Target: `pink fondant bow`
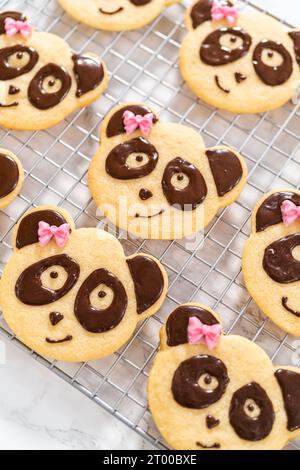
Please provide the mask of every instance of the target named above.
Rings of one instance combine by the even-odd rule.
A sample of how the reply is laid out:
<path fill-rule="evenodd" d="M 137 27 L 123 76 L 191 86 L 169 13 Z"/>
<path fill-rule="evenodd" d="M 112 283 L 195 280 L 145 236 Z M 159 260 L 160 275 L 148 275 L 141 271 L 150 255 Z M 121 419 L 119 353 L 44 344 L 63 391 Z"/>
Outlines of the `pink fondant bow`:
<path fill-rule="evenodd" d="M 285 200 L 282 204 L 281 206 L 282 218 L 285 226 L 289 226 L 290 225 L 297 220 L 300 220 L 300 206 L 296 206 L 293 202 L 289 200 Z"/>
<path fill-rule="evenodd" d="M 65 223 L 58 227 L 56 226 L 51 226 L 47 223 L 43 221 L 39 221 L 39 227 L 38 232 L 39 242 L 42 247 L 46 246 L 53 238 L 59 248 L 63 248 L 69 240 L 70 232 L 70 228 L 69 224 Z"/>
<path fill-rule="evenodd" d="M 140 129 L 140 130 L 142 134 L 147 136 L 150 132 L 153 126 L 154 115 L 151 113 L 146 114 L 145 116 L 137 115 L 132 112 L 128 110 L 126 110 L 123 115 L 124 123 L 126 134 L 132 134 L 136 129 Z"/>
<path fill-rule="evenodd" d="M 211 12 L 211 14 L 213 21 L 219 21 L 223 19 L 226 19 L 229 25 L 234 25 L 238 17 L 239 11 L 239 10 L 238 6 L 229 6 L 227 5 L 223 2 L 218 0 L 214 0 Z"/>
<path fill-rule="evenodd" d="M 220 324 L 210 325 L 206 325 L 201 322 L 201 320 L 196 317 L 190 317 L 188 327 L 188 340 L 189 344 L 196 344 L 203 343 L 207 345 L 208 349 L 212 349 L 216 346 L 222 332 L 222 328 Z"/>
<path fill-rule="evenodd" d="M 24 37 L 28 38 L 32 32 L 33 28 L 29 20 L 24 21 L 16 20 L 10 17 L 9 17 L 5 19 L 5 30 L 6 34 L 10 37 L 15 35 L 15 34 L 19 33 Z"/>

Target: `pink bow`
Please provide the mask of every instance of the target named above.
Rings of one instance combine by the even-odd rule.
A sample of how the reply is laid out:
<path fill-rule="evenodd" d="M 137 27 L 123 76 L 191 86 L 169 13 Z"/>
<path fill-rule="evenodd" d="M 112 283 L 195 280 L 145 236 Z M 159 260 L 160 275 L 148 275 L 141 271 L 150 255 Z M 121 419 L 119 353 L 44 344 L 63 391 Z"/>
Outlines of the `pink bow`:
<path fill-rule="evenodd" d="M 42 247 L 45 247 L 53 238 L 58 246 L 58 247 L 63 248 L 69 240 L 70 232 L 70 228 L 69 224 L 65 223 L 58 227 L 56 226 L 51 226 L 47 223 L 43 221 L 39 221 L 39 227 L 38 232 L 39 242 Z"/>
<path fill-rule="evenodd" d="M 212 20 L 215 21 L 219 21 L 223 19 L 226 19 L 229 25 L 234 25 L 238 17 L 239 11 L 239 10 L 238 6 L 228 6 L 223 2 L 218 0 L 214 0 L 211 12 Z"/>
<path fill-rule="evenodd" d="M 222 328 L 220 324 L 210 325 L 206 325 L 201 322 L 201 320 L 196 317 L 190 317 L 188 327 L 188 340 L 189 344 L 196 344 L 203 343 L 207 345 L 208 349 L 212 349 L 216 346 L 222 331 Z"/>
<path fill-rule="evenodd" d="M 294 222 L 299 219 L 300 221 L 300 206 L 296 206 L 293 202 L 289 200 L 286 200 L 282 203 L 281 208 L 282 216 L 284 225 L 287 226 L 291 225 Z"/>
<path fill-rule="evenodd" d="M 142 134 L 148 136 L 152 128 L 153 124 L 154 116 L 152 113 L 149 113 L 144 116 L 139 115 L 135 115 L 132 111 L 126 110 L 123 115 L 124 123 L 125 130 L 127 135 L 132 134 L 135 130 L 139 128 Z"/>
<path fill-rule="evenodd" d="M 18 33 L 20 33 L 23 37 L 28 38 L 32 32 L 33 28 L 29 20 L 24 21 L 16 20 L 10 17 L 9 17 L 5 19 L 5 31 L 7 35 L 7 36 L 11 37 Z"/>

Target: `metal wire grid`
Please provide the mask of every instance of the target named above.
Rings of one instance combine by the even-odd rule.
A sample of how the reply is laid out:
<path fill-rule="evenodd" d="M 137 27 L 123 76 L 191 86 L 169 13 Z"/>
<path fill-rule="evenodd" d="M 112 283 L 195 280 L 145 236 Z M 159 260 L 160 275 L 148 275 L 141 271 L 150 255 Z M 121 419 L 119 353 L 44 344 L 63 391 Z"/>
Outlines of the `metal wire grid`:
<path fill-rule="evenodd" d="M 223 210 L 200 237 L 192 251 L 184 241 L 148 241 L 120 238 L 127 254 L 145 250 L 159 258 L 168 271 L 170 284 L 167 300 L 159 313 L 139 326 L 134 336 L 126 346 L 109 358 L 91 363 L 67 364 L 48 360 L 29 350 L 14 337 L 1 316 L 0 331 L 29 354 L 135 430 L 156 448 L 166 449 L 147 409 L 146 384 L 149 370 L 158 346 L 158 331 L 171 310 L 180 303 L 194 301 L 206 303 L 220 312 L 227 333 L 241 334 L 261 345 L 277 364 L 290 364 L 297 347 L 294 338 L 285 334 L 262 315 L 245 290 L 241 274 L 241 256 L 244 243 L 249 234 L 251 209 L 263 193 L 275 187 L 288 186 L 299 188 L 300 152 L 300 119 L 299 106 L 288 104 L 280 110 L 265 114 L 252 116 L 233 115 L 213 109 L 195 99 L 182 80 L 178 70 L 178 49 L 185 32 L 182 22 L 185 7 L 177 5 L 166 11 L 148 27 L 134 32 L 113 34 L 92 30 L 73 21 L 60 9 L 55 0 L 0 0 L 0 9 L 16 8 L 25 11 L 40 29 L 54 32 L 65 38 L 75 51 L 94 51 L 101 54 L 108 66 L 111 77 L 109 89 L 103 97 L 90 108 L 81 110 L 53 129 L 36 133 L 0 131 L 0 145 L 12 149 L 20 156 L 26 171 L 26 179 L 21 195 L 10 207 L 0 213 L 0 266 L 1 272 L 11 252 L 11 230 L 21 215 L 31 207 L 46 203 L 58 204 L 70 211 L 79 226 L 95 226 L 99 221 L 87 187 L 86 178 L 89 162 L 98 144 L 98 128 L 103 117 L 113 105 L 126 101 L 147 101 L 158 109 L 162 119 L 186 124 L 201 132 L 209 146 L 221 143 L 234 146 L 242 153 L 249 167 L 249 181 L 238 202 Z M 299 441 L 290 444 L 289 449 L 299 448 Z M 254 7 L 248 2 L 244 2 L 249 7 Z"/>

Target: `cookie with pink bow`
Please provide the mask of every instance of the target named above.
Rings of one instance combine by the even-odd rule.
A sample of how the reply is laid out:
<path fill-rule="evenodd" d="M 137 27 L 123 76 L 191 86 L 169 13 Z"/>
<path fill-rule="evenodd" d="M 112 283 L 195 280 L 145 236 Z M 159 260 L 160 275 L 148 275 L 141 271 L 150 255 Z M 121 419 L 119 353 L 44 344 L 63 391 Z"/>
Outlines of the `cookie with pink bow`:
<path fill-rule="evenodd" d="M 180 51 L 180 68 L 184 79 L 197 96 L 214 107 L 237 113 L 255 113 L 268 111 L 280 107 L 294 97 L 300 81 L 300 31 L 289 31 L 277 20 L 265 14 L 246 7 L 240 3 L 233 0 L 196 0 L 186 12 L 186 26 L 189 31 L 182 43 Z"/>
<path fill-rule="evenodd" d="M 96 204 L 107 217 L 111 221 L 117 226 L 136 236 L 147 239 L 178 239 L 194 234 L 210 223 L 220 208 L 226 207 L 239 197 L 247 178 L 247 168 L 243 159 L 235 150 L 224 146 L 206 147 L 200 135 L 193 129 L 177 123 L 163 122 L 156 111 L 142 103 L 127 103 L 114 108 L 104 119 L 101 130 L 101 144 L 91 163 L 89 171 L 89 186 Z"/>
<path fill-rule="evenodd" d="M 73 219 L 64 209 L 53 206 L 43 206 L 32 210 L 25 214 L 16 226 L 13 239 L 13 253 L 4 270 L 0 283 L 0 305 L 7 323 L 19 340 L 41 355 L 59 360 L 76 362 L 98 359 L 113 353 L 130 339 L 138 323 L 158 311 L 165 297 L 168 283 L 166 272 L 160 263 L 151 255 L 141 254 L 126 257 L 119 241 L 107 232 L 93 228 L 76 229 Z"/>
<path fill-rule="evenodd" d="M 245 283 L 249 292 L 264 314 L 285 331 L 296 336 L 300 336 L 300 190 L 284 189 L 282 190 L 275 190 L 267 194 L 259 201 L 254 209 L 252 217 L 252 228 L 250 238 L 246 243 L 243 255 L 243 271 Z"/>
<path fill-rule="evenodd" d="M 160 350 L 156 356 L 149 378 L 148 389 L 148 401 L 155 422 L 164 439 L 175 450 L 278 450 L 283 448 L 288 441 L 297 438 L 300 434 L 300 369 L 288 366 L 274 366 L 265 352 L 256 344 L 241 336 L 223 334 L 220 317 L 208 307 L 200 304 L 185 304 L 178 307 L 171 313 L 160 334 Z"/>

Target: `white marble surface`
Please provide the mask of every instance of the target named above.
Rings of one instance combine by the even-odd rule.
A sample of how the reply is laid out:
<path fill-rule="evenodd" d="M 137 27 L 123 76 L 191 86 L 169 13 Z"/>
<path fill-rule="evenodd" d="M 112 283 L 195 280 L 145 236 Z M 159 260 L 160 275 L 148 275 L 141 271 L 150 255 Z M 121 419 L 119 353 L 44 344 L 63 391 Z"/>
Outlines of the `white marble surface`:
<path fill-rule="evenodd" d="M 6 365 L 0 365 L 0 449 L 141 449 L 147 446 L 143 440 L 124 425 L 101 409 L 50 371 L 30 358 L 27 354 L 5 340 L 6 352 Z M 298 0 L 256 0 L 256 3 L 269 9 L 275 14 L 283 17 L 291 22 L 300 24 L 300 9 Z"/>

